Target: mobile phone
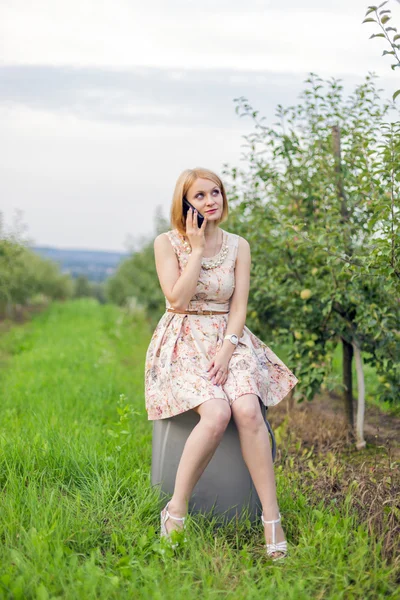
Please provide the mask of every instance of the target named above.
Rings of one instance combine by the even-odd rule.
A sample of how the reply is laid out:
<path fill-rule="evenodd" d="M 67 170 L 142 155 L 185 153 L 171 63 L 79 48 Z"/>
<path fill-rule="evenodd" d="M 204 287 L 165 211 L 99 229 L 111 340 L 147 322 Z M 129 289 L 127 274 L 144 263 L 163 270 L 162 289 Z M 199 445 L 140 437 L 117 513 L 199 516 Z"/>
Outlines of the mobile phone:
<path fill-rule="evenodd" d="M 185 217 L 187 217 L 187 213 L 190 208 L 196 209 L 195 208 L 184 196 L 183 201 L 183 213 Z M 197 210 L 197 221 L 199 229 L 202 225 L 204 220 L 204 216 L 200 213 Z"/>

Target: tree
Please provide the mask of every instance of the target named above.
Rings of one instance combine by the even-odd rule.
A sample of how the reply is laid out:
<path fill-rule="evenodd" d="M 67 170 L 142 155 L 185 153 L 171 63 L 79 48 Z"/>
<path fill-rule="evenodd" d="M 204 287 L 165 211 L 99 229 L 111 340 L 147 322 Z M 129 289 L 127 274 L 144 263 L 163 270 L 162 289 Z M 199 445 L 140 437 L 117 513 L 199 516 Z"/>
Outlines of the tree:
<path fill-rule="evenodd" d="M 385 26 L 391 18 L 391 10 L 387 8 L 383 10 L 381 10 L 383 6 L 388 4 L 388 0 L 386 0 L 378 6 L 374 5 L 369 6 L 364 19 L 363 23 L 373 22 L 379 24 L 381 32 L 376 34 L 372 34 L 369 38 L 385 38 L 392 50 L 384 50 L 382 56 L 389 55 L 393 55 L 395 58 L 395 62 L 391 64 L 391 69 L 394 70 L 400 67 L 400 57 L 397 51 L 400 50 L 400 45 L 395 43 L 396 41 L 400 39 L 400 35 L 397 31 L 397 28 L 392 26 L 386 27 Z M 394 92 L 393 97 L 393 102 L 400 93 L 400 89 Z M 371 17 L 371 13 L 375 13 L 375 19 Z M 394 32 L 392 40 L 389 32 Z M 398 1 L 400 4 L 400 0 L 396 0 Z"/>
<path fill-rule="evenodd" d="M 89 297 L 92 295 L 92 291 L 90 283 L 88 279 L 85 275 L 80 275 L 75 279 L 74 294 L 75 298 L 85 297 Z"/>
<path fill-rule="evenodd" d="M 354 426 L 351 363 L 356 352 L 360 392 L 362 388 L 361 350 L 376 368 L 382 379 L 380 398 L 396 401 L 400 373 L 397 358 L 400 354 L 398 296 L 400 275 L 398 210 L 399 172 L 394 169 L 400 158 L 400 145 L 384 128 L 384 119 L 392 106 L 381 102 L 371 73 L 347 100 L 343 98 L 340 80 L 331 79 L 325 82 L 312 72 L 306 82 L 309 86 L 301 96 L 303 103 L 286 109 L 279 105 L 276 114 L 278 121 L 268 128 L 244 96 L 237 99 L 237 112 L 253 119 L 255 132 L 245 136 L 247 152 L 243 157 L 248 169 L 229 168 L 226 164 L 225 172 L 230 179 L 233 202 L 232 223 L 237 232 L 250 239 L 253 258 L 252 288 L 249 301 L 249 311 L 259 332 L 282 342 L 291 341 L 290 360 L 299 379 L 300 400 L 312 398 L 322 385 L 331 386 L 331 364 L 333 351 L 339 339 L 343 346 L 344 389 L 346 393 L 348 424 L 351 432 Z M 358 445 L 365 445 L 360 427 Z"/>
<path fill-rule="evenodd" d="M 35 296 L 39 295 L 55 299 L 61 299 L 72 296 L 72 283 L 70 277 L 61 273 L 58 265 L 54 262 L 38 256 L 27 246 L 29 241 L 22 236 L 23 227 L 18 214 L 16 223 L 10 232 L 6 229 L 0 213 L 0 317 L 6 317 L 11 318 L 18 314 L 22 306 L 30 303 Z"/>

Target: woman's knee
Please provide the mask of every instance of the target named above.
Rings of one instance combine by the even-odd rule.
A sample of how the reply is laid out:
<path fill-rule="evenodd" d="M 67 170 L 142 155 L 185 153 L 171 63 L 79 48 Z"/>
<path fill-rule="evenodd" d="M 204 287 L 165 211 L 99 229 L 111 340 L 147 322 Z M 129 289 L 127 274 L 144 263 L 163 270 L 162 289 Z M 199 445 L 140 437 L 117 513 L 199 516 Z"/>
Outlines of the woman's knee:
<path fill-rule="evenodd" d="M 232 412 L 237 425 L 249 428 L 255 430 L 264 425 L 262 414 L 258 399 L 255 395 L 252 399 L 251 395 L 246 394 L 236 400 L 232 404 Z"/>
<path fill-rule="evenodd" d="M 225 430 L 230 421 L 232 412 L 228 402 L 225 400 L 218 398 L 214 398 L 204 402 L 199 406 L 195 407 L 195 411 L 200 415 L 201 419 L 214 433 L 219 434 Z"/>

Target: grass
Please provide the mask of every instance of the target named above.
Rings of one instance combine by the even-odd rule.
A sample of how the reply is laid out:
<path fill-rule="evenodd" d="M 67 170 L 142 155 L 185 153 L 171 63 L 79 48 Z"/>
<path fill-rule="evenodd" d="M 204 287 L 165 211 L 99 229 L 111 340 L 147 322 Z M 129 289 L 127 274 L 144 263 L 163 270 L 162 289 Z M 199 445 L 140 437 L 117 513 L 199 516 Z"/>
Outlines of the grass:
<path fill-rule="evenodd" d="M 144 407 L 144 357 L 152 332 L 145 321 L 127 316 L 116 307 L 85 299 L 55 304 L 23 325 L 15 326 L 0 336 L 0 483 L 1 499 L 0 522 L 0 598 L 25 599 L 117 599 L 130 598 L 173 599 L 265 598 L 312 599 L 394 598 L 396 593 L 395 567 L 382 556 L 382 540 L 370 534 L 353 504 L 351 486 L 343 497 L 322 498 L 311 482 L 307 486 L 295 455 L 287 453 L 276 464 L 278 496 L 291 556 L 283 563 L 267 561 L 263 553 L 262 527 L 244 519 L 218 528 L 212 519 L 198 515 L 188 519 L 189 544 L 175 552 L 159 540 L 159 514 L 162 504 L 150 481 L 152 428 Z M 315 454 L 313 468 L 320 468 Z"/>

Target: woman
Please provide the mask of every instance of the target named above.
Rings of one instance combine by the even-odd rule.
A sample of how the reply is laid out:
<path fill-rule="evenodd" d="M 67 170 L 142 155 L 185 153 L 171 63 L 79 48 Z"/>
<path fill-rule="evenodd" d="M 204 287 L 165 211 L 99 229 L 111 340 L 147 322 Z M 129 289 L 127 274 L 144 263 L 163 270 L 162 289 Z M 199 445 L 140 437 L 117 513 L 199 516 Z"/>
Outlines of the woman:
<path fill-rule="evenodd" d="M 171 230 L 157 236 L 154 242 L 156 269 L 166 301 L 166 311 L 156 327 L 146 354 L 145 377 L 146 409 L 150 420 L 170 417 L 192 409 L 201 417 L 187 439 L 177 471 L 173 495 L 161 513 L 161 535 L 169 538 L 171 530 L 184 528 L 189 499 L 198 480 L 215 452 L 232 415 L 238 430 L 242 453 L 262 505 L 267 554 L 275 560 L 287 555 L 287 544 L 280 522 L 269 436 L 260 408 L 259 398 L 267 407 L 279 403 L 299 381 L 277 356 L 245 326 L 250 279 L 251 256 L 249 243 L 242 237 L 222 229 L 218 226 L 228 218 L 228 205 L 224 185 L 216 174 L 206 168 L 186 169 L 177 180 L 171 208 Z M 194 206 L 184 217 L 183 209 L 184 197 Z M 205 217 L 200 228 L 197 219 L 198 212 Z"/>

